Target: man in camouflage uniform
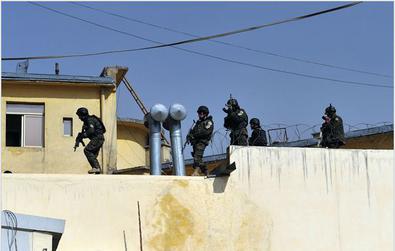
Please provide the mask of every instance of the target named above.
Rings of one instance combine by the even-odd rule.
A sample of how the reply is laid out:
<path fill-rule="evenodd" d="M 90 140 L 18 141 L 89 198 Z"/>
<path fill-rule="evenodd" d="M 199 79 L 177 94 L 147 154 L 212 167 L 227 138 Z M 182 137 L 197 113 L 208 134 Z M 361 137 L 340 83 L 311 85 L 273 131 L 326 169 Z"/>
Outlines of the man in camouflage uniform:
<path fill-rule="evenodd" d="M 330 106 L 325 109 L 325 114 L 322 118 L 324 121 L 321 128 L 321 133 L 322 137 L 321 138 L 320 146 L 324 148 L 338 148 L 346 143 L 345 142 L 343 123 L 342 118 L 336 114 L 336 109 L 330 103 Z"/>
<path fill-rule="evenodd" d="M 90 140 L 89 144 L 84 148 L 84 152 L 88 161 L 92 168 L 92 169 L 87 172 L 90 174 L 99 174 L 101 171 L 100 165 L 97 159 L 98 154 L 104 142 L 104 134 L 106 130 L 104 125 L 100 119 L 94 115 L 90 115 L 87 109 L 81 106 L 76 113 L 81 121 L 83 121 L 82 131 L 77 135 L 75 148 L 78 147 L 79 142 L 80 142 L 85 138 L 89 138 Z"/>
<path fill-rule="evenodd" d="M 247 129 L 248 121 L 248 117 L 245 111 L 239 107 L 237 100 L 231 97 L 227 102 L 226 107 L 222 109 L 228 115 L 224 119 L 224 128 L 231 130 L 230 136 L 231 140 L 230 145 L 238 145 L 247 146 L 248 142 L 248 134 Z"/>
<path fill-rule="evenodd" d="M 214 126 L 213 119 L 212 121 L 212 116 L 208 116 L 209 114 L 209 109 L 205 106 L 200 106 L 197 111 L 199 119 L 194 126 L 190 131 L 187 136 L 187 141 L 193 146 L 193 150 L 192 155 L 194 159 L 193 167 L 194 169 L 193 176 L 199 176 L 200 171 L 206 175 L 208 175 L 208 171 L 205 164 L 203 162 L 203 157 L 204 151 L 210 140 L 213 132 Z"/>
<path fill-rule="evenodd" d="M 261 128 L 259 119 L 255 118 L 252 118 L 250 121 L 250 125 L 252 132 L 251 136 L 249 139 L 249 145 L 252 146 L 267 146 L 267 141 L 266 132 Z"/>

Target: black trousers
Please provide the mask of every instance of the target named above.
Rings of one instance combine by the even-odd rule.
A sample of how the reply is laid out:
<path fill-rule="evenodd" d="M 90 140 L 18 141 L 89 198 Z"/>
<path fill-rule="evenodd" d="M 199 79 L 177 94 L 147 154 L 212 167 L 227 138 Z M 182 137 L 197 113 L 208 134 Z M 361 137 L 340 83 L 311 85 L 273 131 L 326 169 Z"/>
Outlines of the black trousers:
<path fill-rule="evenodd" d="M 103 135 L 99 135 L 99 136 L 92 138 L 90 142 L 86 146 L 84 149 L 84 153 L 88 161 L 92 168 L 96 168 L 100 169 L 100 165 L 97 159 L 100 149 L 102 146 L 104 142 L 104 137 Z"/>

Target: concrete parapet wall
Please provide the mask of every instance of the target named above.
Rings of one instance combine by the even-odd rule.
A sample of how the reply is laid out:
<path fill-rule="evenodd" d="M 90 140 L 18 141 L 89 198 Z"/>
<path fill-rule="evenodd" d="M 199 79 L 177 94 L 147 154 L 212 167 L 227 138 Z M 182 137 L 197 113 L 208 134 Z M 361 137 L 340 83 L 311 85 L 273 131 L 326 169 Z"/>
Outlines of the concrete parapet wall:
<path fill-rule="evenodd" d="M 230 183 L 237 184 L 256 205 L 268 212 L 273 221 L 273 229 L 271 237 L 271 250 L 297 250 L 306 251 L 356 250 L 360 251 L 385 250 L 391 251 L 393 247 L 393 150 L 355 150 L 333 149 L 291 148 L 249 147 L 234 147 L 230 148 L 230 162 L 236 161 L 237 170 L 231 174 Z"/>
<path fill-rule="evenodd" d="M 137 202 L 140 201 L 142 228 L 143 250 L 269 250 L 270 242 L 271 220 L 242 193 L 230 185 L 225 187 L 224 178 L 208 179 L 197 177 L 110 175 L 33 175 L 13 174 L 3 176 L 3 203 L 4 207 L 15 212 L 56 218 L 65 220 L 65 230 L 58 247 L 59 251 L 96 251 L 125 250 L 125 241 L 128 250 L 140 250 Z"/>
<path fill-rule="evenodd" d="M 230 160 L 236 162 L 237 170 L 228 178 L 205 179 L 205 177 L 85 175 L 3 174 L 3 207 L 18 213 L 55 218 L 65 219 L 65 230 L 57 250 L 64 251 L 91 251 L 125 250 L 125 241 L 128 250 L 140 250 L 137 202 L 140 201 L 143 250 L 236 250 L 293 251 L 374 250 L 387 251 L 392 250 L 392 195 L 393 151 L 332 150 L 320 149 L 245 147 L 230 147 Z"/>

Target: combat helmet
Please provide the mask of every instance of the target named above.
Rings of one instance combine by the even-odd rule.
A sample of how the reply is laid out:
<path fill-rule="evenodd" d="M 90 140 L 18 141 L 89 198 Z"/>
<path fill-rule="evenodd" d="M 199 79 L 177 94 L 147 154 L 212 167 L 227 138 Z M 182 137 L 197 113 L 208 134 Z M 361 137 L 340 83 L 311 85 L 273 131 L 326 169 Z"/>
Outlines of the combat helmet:
<path fill-rule="evenodd" d="M 199 106 L 197 111 L 198 113 L 202 113 L 209 114 L 209 110 L 207 106 Z"/>
<path fill-rule="evenodd" d="M 84 107 L 80 107 L 77 111 L 76 114 L 80 117 L 85 117 L 89 115 L 88 109 Z"/>
<path fill-rule="evenodd" d="M 227 106 L 230 107 L 232 107 L 239 108 L 238 101 L 236 99 L 232 98 L 230 98 L 227 102 Z"/>
<path fill-rule="evenodd" d="M 249 125 L 252 125 L 260 127 L 260 122 L 258 118 L 252 118 L 249 123 L 251 124 Z"/>
<path fill-rule="evenodd" d="M 325 114 L 330 117 L 333 116 L 336 112 L 336 108 L 330 104 L 330 106 L 325 109 Z"/>

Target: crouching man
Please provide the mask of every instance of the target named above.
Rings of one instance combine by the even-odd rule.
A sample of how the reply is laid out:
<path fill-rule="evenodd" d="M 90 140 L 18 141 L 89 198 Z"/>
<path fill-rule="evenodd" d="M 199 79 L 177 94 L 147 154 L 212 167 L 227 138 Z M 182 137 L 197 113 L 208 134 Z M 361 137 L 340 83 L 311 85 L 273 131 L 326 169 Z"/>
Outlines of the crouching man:
<path fill-rule="evenodd" d="M 105 127 L 102 121 L 98 117 L 94 115 L 90 115 L 87 109 L 81 106 L 76 113 L 81 121 L 83 121 L 83 124 L 81 132 L 78 135 L 76 139 L 76 143 L 74 147 L 74 152 L 81 142 L 84 146 L 83 139 L 88 137 L 91 141 L 84 147 L 84 152 L 88 161 L 92 168 L 87 172 L 90 174 L 101 174 L 101 168 L 99 163 L 97 159 L 100 149 L 104 142 L 104 134 L 106 131 Z"/>

